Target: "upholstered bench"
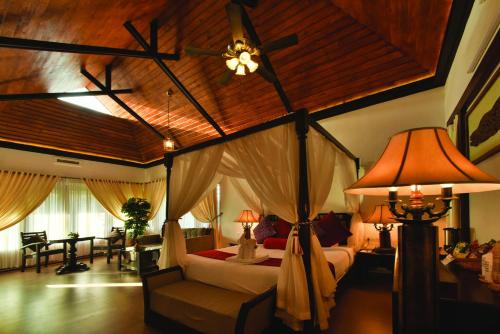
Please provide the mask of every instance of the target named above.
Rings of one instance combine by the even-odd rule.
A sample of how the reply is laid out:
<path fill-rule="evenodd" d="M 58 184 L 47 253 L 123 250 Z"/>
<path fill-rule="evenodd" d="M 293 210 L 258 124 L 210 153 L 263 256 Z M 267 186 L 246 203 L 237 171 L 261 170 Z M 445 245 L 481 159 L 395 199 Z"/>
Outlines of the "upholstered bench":
<path fill-rule="evenodd" d="M 148 274 L 143 277 L 144 303 L 145 312 L 144 319 L 147 324 L 172 332 L 205 333 L 212 334 L 253 334 L 261 333 L 270 327 L 274 312 L 275 296 L 275 288 L 260 295 L 248 294 L 229 290 L 194 281 L 185 280 L 181 267 L 174 267 Z"/>

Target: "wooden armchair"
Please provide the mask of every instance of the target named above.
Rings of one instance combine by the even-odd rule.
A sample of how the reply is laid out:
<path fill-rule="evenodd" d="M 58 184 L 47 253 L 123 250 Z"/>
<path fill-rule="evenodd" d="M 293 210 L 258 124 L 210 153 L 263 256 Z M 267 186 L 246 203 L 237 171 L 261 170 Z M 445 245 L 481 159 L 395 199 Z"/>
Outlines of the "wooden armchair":
<path fill-rule="evenodd" d="M 101 238 L 97 237 L 94 239 L 106 240 L 105 244 L 94 245 L 93 249 L 96 250 L 106 251 L 107 255 L 107 263 L 109 264 L 113 256 L 113 251 L 117 251 L 120 255 L 120 251 L 125 249 L 126 235 L 126 229 L 119 227 L 112 227 L 110 232 L 117 231 L 120 236 L 114 237 L 110 236 Z"/>
<path fill-rule="evenodd" d="M 66 262 L 67 247 L 65 241 L 63 244 L 63 248 L 49 249 L 50 244 L 47 240 L 46 230 L 42 232 L 20 232 L 22 244 L 21 251 L 22 249 L 22 262 L 21 271 L 24 272 L 26 267 L 26 259 L 36 257 L 36 272 L 40 274 L 41 264 L 41 257 L 45 255 L 45 267 L 47 267 L 49 258 L 50 255 L 63 254 L 63 261 Z"/>

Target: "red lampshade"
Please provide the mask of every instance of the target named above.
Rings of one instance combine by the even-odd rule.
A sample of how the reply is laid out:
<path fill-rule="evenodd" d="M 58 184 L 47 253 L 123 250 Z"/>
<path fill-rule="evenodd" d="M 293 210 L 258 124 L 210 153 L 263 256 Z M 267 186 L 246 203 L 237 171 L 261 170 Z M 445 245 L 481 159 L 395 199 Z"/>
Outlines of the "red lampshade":
<path fill-rule="evenodd" d="M 370 216 L 364 223 L 375 224 L 384 224 L 382 225 L 397 223 L 394 219 L 394 218 L 387 205 L 376 205 L 374 210 Z"/>
<path fill-rule="evenodd" d="M 346 190 L 349 194 L 386 195 L 389 187 L 397 187 L 400 195 L 410 195 L 410 185 L 421 185 L 421 191 L 425 194 L 440 194 L 442 184 L 453 185 L 453 192 L 458 193 L 480 192 L 500 189 L 500 180 L 483 172 L 460 153 L 453 144 L 444 128 L 416 128 L 395 134 L 391 138 L 381 157 L 367 173 L 367 174 Z"/>
<path fill-rule="evenodd" d="M 252 210 L 243 210 L 240 214 L 240 216 L 234 221 L 237 223 L 254 223 L 259 221 L 259 219 L 255 217 Z"/>

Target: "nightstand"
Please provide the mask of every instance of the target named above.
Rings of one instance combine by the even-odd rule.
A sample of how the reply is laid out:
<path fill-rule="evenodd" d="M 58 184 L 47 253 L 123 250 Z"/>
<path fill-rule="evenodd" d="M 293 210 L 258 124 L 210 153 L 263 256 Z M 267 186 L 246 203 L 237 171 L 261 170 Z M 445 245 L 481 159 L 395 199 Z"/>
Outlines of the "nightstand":
<path fill-rule="evenodd" d="M 361 250 L 356 254 L 354 266 L 356 277 L 363 278 L 367 276 L 367 274 L 371 274 L 392 275 L 394 267 L 395 254 L 380 254 L 376 253 L 371 250 Z"/>

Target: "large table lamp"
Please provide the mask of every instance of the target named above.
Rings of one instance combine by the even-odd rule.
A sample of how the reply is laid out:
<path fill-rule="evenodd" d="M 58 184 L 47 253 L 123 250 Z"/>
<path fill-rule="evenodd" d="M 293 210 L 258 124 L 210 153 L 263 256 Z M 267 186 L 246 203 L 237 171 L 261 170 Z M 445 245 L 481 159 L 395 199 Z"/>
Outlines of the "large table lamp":
<path fill-rule="evenodd" d="M 389 193 L 388 205 L 396 220 L 403 225 L 398 227 L 398 280 L 398 329 L 400 333 L 439 333 L 438 308 L 438 234 L 433 222 L 445 216 L 450 208 L 453 197 L 452 189 L 455 193 L 465 193 L 500 190 L 500 180 L 483 172 L 460 153 L 453 144 L 444 128 L 429 127 L 412 129 L 392 135 L 383 153 L 367 174 L 346 190 L 347 193 L 379 196 Z M 442 201 L 443 207 L 435 211 L 435 204 L 424 202 L 424 194 L 429 195 L 442 194 L 438 199 Z M 397 194 L 410 195 L 409 202 L 401 204 Z"/>
<path fill-rule="evenodd" d="M 237 223 L 241 223 L 244 230 L 245 239 L 251 239 L 251 227 L 253 223 L 255 223 L 259 222 L 259 218 L 255 217 L 252 210 L 242 210 L 242 211 L 239 216 L 235 221 Z"/>
<path fill-rule="evenodd" d="M 365 222 L 365 223 L 374 225 L 375 229 L 379 231 L 379 244 L 381 245 L 373 250 L 375 253 L 384 254 L 391 254 L 395 252 L 395 248 L 391 246 L 391 239 L 390 232 L 393 228 L 394 218 L 387 205 L 376 205 L 375 208 L 369 218 Z"/>

